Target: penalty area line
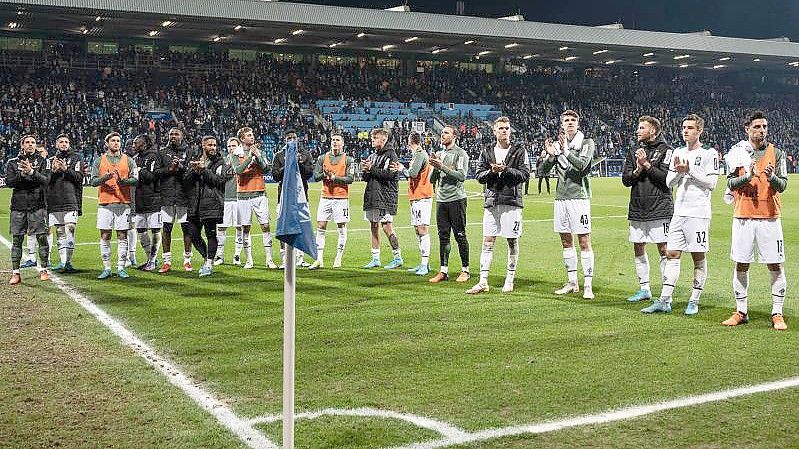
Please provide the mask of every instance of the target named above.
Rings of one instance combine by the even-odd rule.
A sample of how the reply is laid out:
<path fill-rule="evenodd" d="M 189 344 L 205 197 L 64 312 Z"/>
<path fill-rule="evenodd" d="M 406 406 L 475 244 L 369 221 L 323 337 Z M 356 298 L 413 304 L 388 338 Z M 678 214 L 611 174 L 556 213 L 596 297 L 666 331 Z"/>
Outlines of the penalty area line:
<path fill-rule="evenodd" d="M 139 356 L 164 376 L 172 384 L 177 387 L 201 408 L 215 417 L 217 421 L 240 439 L 244 444 L 253 449 L 279 449 L 278 445 L 268 439 L 247 421 L 236 415 L 230 407 L 199 386 L 199 383 L 180 370 L 170 361 L 157 353 L 154 349 L 126 327 L 56 275 L 51 273 L 52 283 L 71 299 L 93 316 Z M 4 236 L 0 235 L 0 243 L 10 250 L 12 245 Z"/>

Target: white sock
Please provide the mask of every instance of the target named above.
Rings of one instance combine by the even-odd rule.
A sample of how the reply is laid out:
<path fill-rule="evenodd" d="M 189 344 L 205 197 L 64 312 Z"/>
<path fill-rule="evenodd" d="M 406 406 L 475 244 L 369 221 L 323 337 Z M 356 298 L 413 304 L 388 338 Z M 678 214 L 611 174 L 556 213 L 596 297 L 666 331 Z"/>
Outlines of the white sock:
<path fill-rule="evenodd" d="M 252 256 L 251 237 L 250 232 L 244 230 L 243 235 L 243 250 L 246 258 L 248 262 L 252 262 Z M 281 250 L 282 255 L 283 250 Z"/>
<path fill-rule="evenodd" d="M 372 248 L 371 251 L 371 253 L 372 259 L 376 260 L 380 260 L 380 248 L 374 249 L 376 248 Z"/>
<path fill-rule="evenodd" d="M 211 268 L 213 265 L 213 260 L 211 259 L 206 259 L 205 264 L 204 262 L 204 267 L 207 268 Z"/>
<path fill-rule="evenodd" d="M 139 241 L 143 249 L 148 263 L 149 261 L 152 249 L 152 242 L 149 230 L 145 230 L 145 231 L 139 234 Z"/>
<path fill-rule="evenodd" d="M 338 228 L 338 234 L 337 253 L 336 257 L 338 258 L 342 257 L 346 246 L 347 240 L 347 225 L 342 227 Z"/>
<path fill-rule="evenodd" d="M 167 264 L 171 265 L 172 261 L 171 254 L 171 252 L 163 252 L 162 256 L 163 254 L 164 263 Z"/>
<path fill-rule="evenodd" d="M 664 270 L 664 280 L 660 298 L 666 302 L 671 303 L 674 289 L 680 273 L 680 258 L 675 259 L 667 259 Z"/>
<path fill-rule="evenodd" d="M 235 232 L 234 256 L 240 256 L 243 249 L 243 229 L 240 227 L 236 227 Z"/>
<path fill-rule="evenodd" d="M 159 232 L 152 232 L 152 239 L 151 250 L 148 257 L 150 262 L 156 262 L 158 252 L 159 252 L 162 240 L 162 234 L 159 230 Z"/>
<path fill-rule="evenodd" d="M 323 261 L 323 254 L 325 245 L 326 235 L 326 230 L 321 228 L 317 230 L 316 235 L 317 257 L 317 261 Z"/>
<path fill-rule="evenodd" d="M 505 283 L 513 283 L 515 279 L 516 269 L 518 265 L 519 253 L 519 247 L 517 239 L 508 239 L 508 246 L 509 244 L 507 259 L 507 266 Z"/>
<path fill-rule="evenodd" d="M 58 252 L 61 264 L 65 264 L 67 262 L 66 245 L 66 227 L 65 227 L 61 234 L 59 234 L 57 238 L 58 248 Z"/>
<path fill-rule="evenodd" d="M 65 228 L 65 254 L 67 263 L 71 263 L 73 257 L 75 246 L 75 230 L 68 225 Z"/>
<path fill-rule="evenodd" d="M 262 240 L 264 247 L 266 260 L 272 261 L 272 236 L 271 232 L 264 232 L 262 235 Z"/>
<path fill-rule="evenodd" d="M 690 301 L 698 303 L 703 290 L 707 276 L 707 259 L 703 259 L 701 262 L 695 263 L 694 270 L 694 279 L 692 293 L 690 299 Z"/>
<path fill-rule="evenodd" d="M 100 243 L 100 254 L 104 269 L 111 269 L 111 245 L 110 240 L 105 240 L 101 238 Z"/>
<path fill-rule="evenodd" d="M 480 272 L 479 283 L 483 284 L 487 284 L 491 265 L 493 256 L 494 244 L 492 243 L 483 243 L 480 258 Z"/>
<path fill-rule="evenodd" d="M 429 266 L 429 261 L 431 246 L 431 238 L 429 233 L 419 237 L 419 241 L 421 257 L 421 266 Z"/>
<path fill-rule="evenodd" d="M 27 236 L 27 241 L 28 259 L 32 261 L 37 261 L 37 245 L 36 238 L 32 236 Z"/>
<path fill-rule="evenodd" d="M 661 281 L 662 283 L 665 279 L 665 269 L 666 261 L 669 259 L 665 256 L 660 256 L 660 265 Z"/>
<path fill-rule="evenodd" d="M 734 270 L 733 279 L 733 288 L 736 304 L 737 311 L 745 315 L 748 314 L 748 295 L 749 273 L 748 271 L 740 271 Z"/>
<path fill-rule="evenodd" d="M 191 263 L 192 256 L 192 252 L 191 251 L 187 252 L 184 251 L 183 255 L 184 263 Z"/>
<path fill-rule="evenodd" d="M 217 238 L 218 244 L 216 257 L 224 260 L 224 251 L 226 239 L 226 235 L 227 229 L 217 225 Z"/>
<path fill-rule="evenodd" d="M 769 271 L 771 278 L 772 316 L 774 314 L 783 314 L 783 308 L 787 285 L 785 274 L 783 268 L 778 271 Z"/>
<path fill-rule="evenodd" d="M 651 291 L 650 278 L 650 269 L 648 256 L 645 252 L 643 255 L 635 257 L 635 267 L 636 273 L 638 277 L 640 289 L 642 290 Z"/>
<path fill-rule="evenodd" d="M 128 260 L 128 250 L 129 252 L 128 243 L 128 239 L 118 239 L 118 261 L 117 270 L 123 270 Z"/>
<path fill-rule="evenodd" d="M 399 248 L 395 249 L 393 249 L 392 252 L 394 258 L 397 259 L 401 258 L 401 249 Z"/>
<path fill-rule="evenodd" d="M 440 272 L 444 274 L 448 274 L 448 266 L 441 266 L 440 268 Z"/>
<path fill-rule="evenodd" d="M 571 284 L 577 285 L 577 253 L 576 248 L 572 247 L 568 248 L 563 248 L 563 258 L 565 267 L 567 271 L 568 281 Z"/>
<path fill-rule="evenodd" d="M 127 242 L 128 240 L 129 259 L 132 260 L 136 255 L 137 243 L 138 237 L 138 233 L 135 228 L 128 230 Z"/>
<path fill-rule="evenodd" d="M 592 280 L 594 272 L 594 254 L 592 250 L 588 251 L 581 251 L 581 259 L 584 278 L 584 289 L 592 289 Z"/>

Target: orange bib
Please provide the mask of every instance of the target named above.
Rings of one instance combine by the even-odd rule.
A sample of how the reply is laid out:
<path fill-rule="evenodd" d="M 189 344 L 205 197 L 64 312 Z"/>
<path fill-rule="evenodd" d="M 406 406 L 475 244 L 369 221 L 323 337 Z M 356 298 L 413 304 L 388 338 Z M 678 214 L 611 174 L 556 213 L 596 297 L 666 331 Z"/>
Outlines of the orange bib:
<path fill-rule="evenodd" d="M 237 192 L 243 193 L 248 192 L 265 192 L 265 182 L 263 178 L 263 171 L 257 163 L 246 168 L 237 178 Z M 246 158 L 243 156 L 239 156 L 239 163 L 241 164 Z"/>
<path fill-rule="evenodd" d="M 118 204 L 131 204 L 131 187 L 128 185 L 119 184 L 115 176 L 104 183 L 99 185 L 98 190 L 98 202 L 101 205 Z M 105 153 L 101 157 L 99 167 L 99 176 L 101 177 L 117 169 L 121 178 L 129 178 L 130 172 L 127 155 L 122 154 L 120 160 L 117 164 L 112 164 L 109 160 Z"/>
<path fill-rule="evenodd" d="M 734 191 L 734 218 L 751 218 L 762 219 L 779 218 L 781 211 L 781 202 L 779 193 L 772 188 L 764 171 L 769 163 L 776 168 L 776 153 L 773 144 L 769 144 L 763 156 L 755 162 L 758 175 L 751 180 L 748 184 Z M 742 176 L 745 172 L 743 167 L 738 169 L 738 176 Z"/>
<path fill-rule="evenodd" d="M 348 190 L 350 186 L 346 184 L 334 183 L 324 178 L 322 189 L 322 198 L 339 199 L 345 199 L 349 197 Z M 331 153 L 329 152 L 325 154 L 323 162 L 323 168 L 326 172 L 330 172 L 339 177 L 346 177 L 346 154 L 342 154 L 341 158 L 337 164 L 331 164 Z"/>
<path fill-rule="evenodd" d="M 431 166 L 428 161 L 415 178 L 409 178 L 408 191 L 410 201 L 429 198 L 432 198 L 433 194 L 433 187 L 429 177 Z"/>

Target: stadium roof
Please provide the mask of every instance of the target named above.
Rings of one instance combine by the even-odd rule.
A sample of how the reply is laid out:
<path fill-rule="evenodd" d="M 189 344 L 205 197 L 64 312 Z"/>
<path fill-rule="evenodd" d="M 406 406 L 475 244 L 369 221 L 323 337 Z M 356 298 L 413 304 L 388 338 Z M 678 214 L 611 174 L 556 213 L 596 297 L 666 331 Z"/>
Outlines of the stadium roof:
<path fill-rule="evenodd" d="M 427 59 L 442 58 L 457 60 L 484 59 L 520 59 L 574 62 L 578 63 L 738 69 L 759 68 L 796 70 L 799 65 L 799 44 L 784 40 L 759 40 L 713 36 L 706 32 L 686 34 L 632 30 L 615 27 L 594 27 L 435 14 L 252 0 L 186 0 L 166 2 L 155 0 L 0 0 L 0 29 L 7 33 L 87 36 L 110 39 L 142 39 L 172 42 L 196 42 L 267 46 L 290 53 L 294 48 L 384 52 Z"/>

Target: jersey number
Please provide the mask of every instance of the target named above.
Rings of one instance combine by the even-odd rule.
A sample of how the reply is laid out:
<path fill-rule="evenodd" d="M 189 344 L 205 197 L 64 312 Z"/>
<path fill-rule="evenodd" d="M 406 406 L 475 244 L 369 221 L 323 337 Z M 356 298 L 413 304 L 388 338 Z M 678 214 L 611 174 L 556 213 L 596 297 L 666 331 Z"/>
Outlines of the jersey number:
<path fill-rule="evenodd" d="M 513 232 L 519 232 L 520 226 L 520 222 L 515 220 L 513 228 Z"/>
<path fill-rule="evenodd" d="M 778 240 L 776 241 L 777 245 L 777 253 L 779 254 L 783 254 L 784 249 L 784 245 L 783 240 Z"/>
<path fill-rule="evenodd" d="M 422 212 L 421 210 L 415 210 L 414 213 L 415 219 L 420 220 L 421 220 Z"/>
<path fill-rule="evenodd" d="M 347 208 L 343 208 L 343 216 L 348 218 L 349 216 L 349 209 Z"/>
<path fill-rule="evenodd" d="M 663 223 L 663 229 L 664 235 L 668 235 L 669 231 L 669 223 Z"/>
<path fill-rule="evenodd" d="M 702 244 L 706 243 L 706 232 L 704 231 L 699 231 L 701 232 L 696 232 L 697 235 L 696 240 L 698 244 Z"/>
<path fill-rule="evenodd" d="M 580 223 L 581 225 L 586 226 L 589 224 L 589 216 L 587 215 L 581 215 L 580 219 Z"/>

